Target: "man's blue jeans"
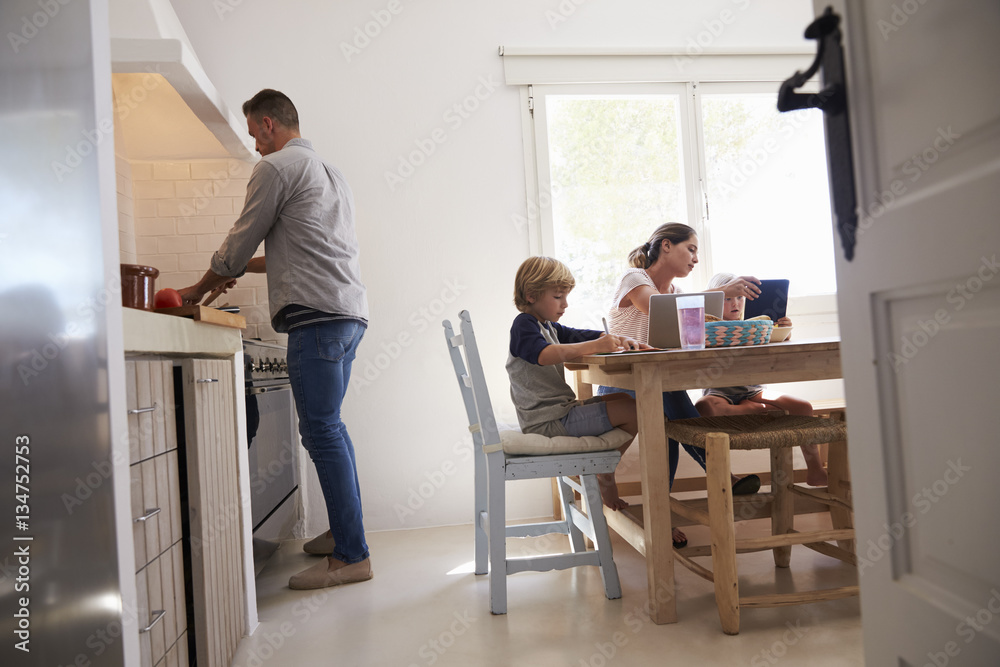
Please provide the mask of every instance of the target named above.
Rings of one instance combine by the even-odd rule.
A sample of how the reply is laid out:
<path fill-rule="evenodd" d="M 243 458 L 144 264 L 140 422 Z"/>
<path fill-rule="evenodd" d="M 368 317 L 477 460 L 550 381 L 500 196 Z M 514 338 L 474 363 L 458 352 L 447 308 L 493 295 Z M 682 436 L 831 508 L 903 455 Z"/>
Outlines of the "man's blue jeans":
<path fill-rule="evenodd" d="M 674 391 L 672 392 L 663 392 L 664 415 L 670 420 L 701 417 L 685 391 Z M 678 442 L 669 438 L 668 443 L 669 477 L 671 487 L 674 480 L 679 458 Z M 702 468 L 706 468 L 706 462 L 704 450 L 700 448 L 685 444 L 684 447 L 688 452 Z M 635 392 L 631 390 L 603 386 L 599 386 L 597 395 L 605 395 L 615 393 L 625 393 L 635 398 Z"/>
<path fill-rule="evenodd" d="M 341 417 L 341 406 L 348 387 L 352 363 L 366 327 L 356 320 L 337 320 L 296 327 L 289 332 L 287 356 L 289 375 L 299 421 L 299 429 L 303 444 L 315 465 L 327 507 L 330 529 L 336 545 L 332 556 L 348 564 L 359 562 L 369 557 L 363 525 L 360 491 L 353 445 Z"/>

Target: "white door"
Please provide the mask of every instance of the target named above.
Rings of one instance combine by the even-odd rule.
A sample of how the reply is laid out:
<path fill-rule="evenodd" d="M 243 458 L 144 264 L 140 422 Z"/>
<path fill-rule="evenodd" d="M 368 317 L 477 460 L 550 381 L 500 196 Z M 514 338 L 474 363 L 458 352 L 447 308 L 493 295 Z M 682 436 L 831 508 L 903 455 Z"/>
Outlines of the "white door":
<path fill-rule="evenodd" d="M 843 17 L 857 199 L 861 214 L 854 261 L 846 261 L 838 245 L 838 295 L 856 520 L 866 662 L 873 667 L 1000 665 L 1000 277 L 1000 5 L 994 0 L 834 0 L 834 10 Z M 831 2 L 816 0 L 817 16 Z"/>

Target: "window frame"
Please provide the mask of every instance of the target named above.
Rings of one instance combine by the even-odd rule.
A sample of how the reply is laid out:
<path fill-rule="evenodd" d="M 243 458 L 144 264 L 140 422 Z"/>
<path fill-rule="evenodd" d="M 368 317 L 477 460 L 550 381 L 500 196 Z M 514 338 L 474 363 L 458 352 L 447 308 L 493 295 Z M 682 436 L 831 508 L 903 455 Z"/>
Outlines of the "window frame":
<path fill-rule="evenodd" d="M 776 52 L 716 50 L 694 55 L 683 51 L 628 49 L 611 52 L 589 50 L 553 51 L 501 48 L 506 84 L 520 87 L 527 204 L 526 223 L 530 254 L 552 255 L 555 251 L 549 175 L 546 96 L 556 94 L 681 94 L 682 144 L 688 219 L 698 232 L 704 251 L 702 260 L 692 274 L 696 284 L 706 284 L 713 271 L 711 255 L 711 229 L 706 216 L 706 166 L 704 161 L 701 95 L 710 94 L 777 92 L 782 81 L 795 71 L 807 68 L 815 54 L 807 49 Z M 795 297 L 797 314 L 828 319 L 837 315 L 836 294 L 816 294 Z M 819 91 L 819 82 L 814 78 L 803 88 L 807 91 Z"/>

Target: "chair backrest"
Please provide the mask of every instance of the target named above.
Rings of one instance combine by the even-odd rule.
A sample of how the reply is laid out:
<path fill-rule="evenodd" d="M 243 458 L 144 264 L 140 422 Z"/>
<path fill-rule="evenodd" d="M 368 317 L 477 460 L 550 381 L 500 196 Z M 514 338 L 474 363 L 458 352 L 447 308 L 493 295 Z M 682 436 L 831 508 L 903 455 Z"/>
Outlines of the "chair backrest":
<path fill-rule="evenodd" d="M 455 335 L 450 321 L 444 319 L 442 323 L 451 358 L 463 398 L 475 446 L 480 447 L 500 444 L 500 437 L 488 392 L 469 311 L 463 311 L 459 314 L 461 333 Z M 461 349 L 464 349 L 465 362 L 463 362 Z"/>

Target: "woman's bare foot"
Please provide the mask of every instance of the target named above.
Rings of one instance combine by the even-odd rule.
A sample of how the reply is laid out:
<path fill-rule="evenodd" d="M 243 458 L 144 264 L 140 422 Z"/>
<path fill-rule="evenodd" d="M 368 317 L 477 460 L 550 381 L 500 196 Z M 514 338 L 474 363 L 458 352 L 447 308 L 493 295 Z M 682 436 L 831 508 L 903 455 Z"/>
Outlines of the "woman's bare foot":
<path fill-rule="evenodd" d="M 603 504 L 613 510 L 617 511 L 629 506 L 629 503 L 624 500 L 619 496 L 614 472 L 596 475 L 598 482 Z"/>
<path fill-rule="evenodd" d="M 673 528 L 672 533 L 672 541 L 677 545 L 686 545 L 687 541 L 686 535 L 678 528 Z"/>

